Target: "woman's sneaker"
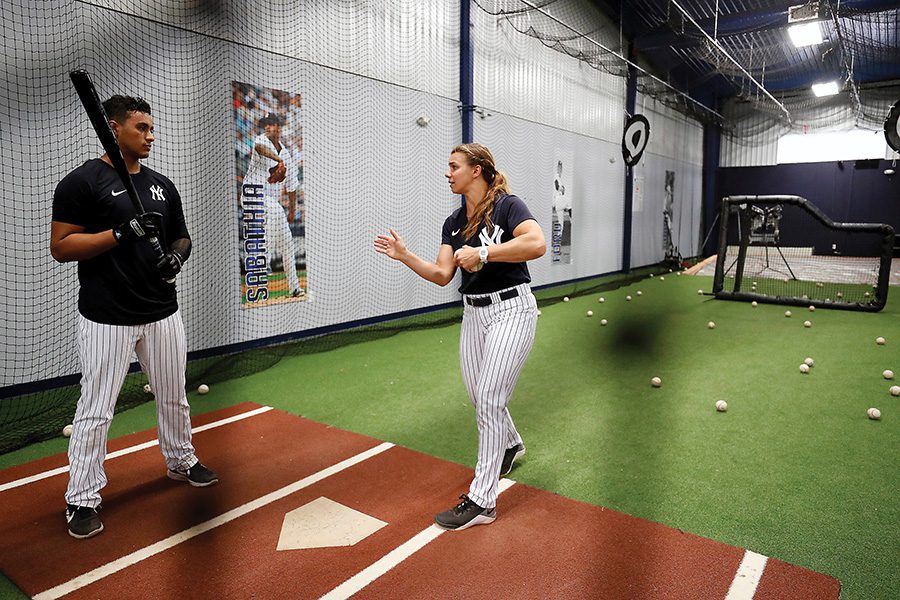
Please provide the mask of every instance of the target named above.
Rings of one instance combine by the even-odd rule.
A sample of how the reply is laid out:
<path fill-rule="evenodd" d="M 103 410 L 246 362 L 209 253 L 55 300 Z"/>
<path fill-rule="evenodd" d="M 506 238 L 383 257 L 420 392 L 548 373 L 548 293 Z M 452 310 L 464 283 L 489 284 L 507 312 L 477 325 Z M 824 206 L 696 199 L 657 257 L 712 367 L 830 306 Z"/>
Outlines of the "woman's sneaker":
<path fill-rule="evenodd" d="M 437 514 L 434 521 L 443 528 L 453 530 L 462 530 L 474 525 L 487 524 L 492 523 L 496 518 L 496 512 L 495 508 L 483 508 L 479 506 L 471 500 L 465 495 L 459 497 L 462 501 L 456 506 L 444 512 Z"/>
<path fill-rule="evenodd" d="M 89 538 L 102 532 L 104 528 L 98 514 L 97 508 L 89 507 L 83 507 L 67 504 L 65 515 L 67 522 L 69 534 L 75 538 L 82 539 Z"/>

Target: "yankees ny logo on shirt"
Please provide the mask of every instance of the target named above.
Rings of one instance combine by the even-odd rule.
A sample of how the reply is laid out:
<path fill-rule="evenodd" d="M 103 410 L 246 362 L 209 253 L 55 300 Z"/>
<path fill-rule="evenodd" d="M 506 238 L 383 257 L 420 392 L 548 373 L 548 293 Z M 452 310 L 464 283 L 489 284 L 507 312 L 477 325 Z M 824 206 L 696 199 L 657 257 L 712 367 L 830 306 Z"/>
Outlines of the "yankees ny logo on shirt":
<path fill-rule="evenodd" d="M 163 188 L 158 185 L 153 185 L 150 189 L 152 194 L 153 200 L 161 202 L 166 202 L 166 199 L 163 193 Z"/>
<path fill-rule="evenodd" d="M 504 232 L 504 230 L 500 227 L 494 227 L 493 231 L 489 236 L 486 232 L 486 228 L 481 230 L 479 233 L 479 238 L 481 241 L 483 246 L 487 246 L 501 243 L 501 238 Z"/>

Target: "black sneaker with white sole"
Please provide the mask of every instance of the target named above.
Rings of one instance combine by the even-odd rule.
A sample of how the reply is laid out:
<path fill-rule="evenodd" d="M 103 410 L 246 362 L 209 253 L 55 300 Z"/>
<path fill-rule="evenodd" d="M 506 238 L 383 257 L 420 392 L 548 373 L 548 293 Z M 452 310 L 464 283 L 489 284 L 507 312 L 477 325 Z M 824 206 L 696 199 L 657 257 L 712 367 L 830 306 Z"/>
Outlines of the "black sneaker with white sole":
<path fill-rule="evenodd" d="M 67 504 L 65 515 L 67 521 L 68 531 L 71 536 L 78 539 L 85 539 L 96 535 L 103 531 L 104 527 L 99 517 L 97 508 L 89 507 L 82 507 L 70 504 Z"/>
<path fill-rule="evenodd" d="M 479 506 L 465 495 L 460 496 L 461 502 L 456 506 L 435 516 L 435 522 L 440 526 L 446 529 L 459 531 L 475 525 L 488 524 L 493 522 L 496 518 L 496 508 L 483 508 Z"/>
<path fill-rule="evenodd" d="M 500 474 L 501 477 L 507 475 L 511 472 L 514 462 L 523 455 L 525 454 L 526 450 L 523 444 L 517 444 L 517 445 L 507 449 L 504 453 Z"/>
<path fill-rule="evenodd" d="M 195 487 L 205 487 L 213 485 L 218 482 L 218 475 L 214 472 L 206 467 L 202 463 L 198 462 L 196 464 L 184 471 L 176 471 L 169 469 L 166 475 L 171 479 L 178 481 L 184 481 Z"/>

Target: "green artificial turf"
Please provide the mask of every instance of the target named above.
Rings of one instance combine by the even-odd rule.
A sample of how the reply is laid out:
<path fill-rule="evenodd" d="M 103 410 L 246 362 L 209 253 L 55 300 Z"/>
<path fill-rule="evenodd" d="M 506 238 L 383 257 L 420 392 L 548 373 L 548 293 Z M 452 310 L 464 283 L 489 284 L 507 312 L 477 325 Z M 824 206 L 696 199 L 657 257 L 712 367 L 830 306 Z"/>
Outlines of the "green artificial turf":
<path fill-rule="evenodd" d="M 783 306 L 720 301 L 696 293 L 711 288 L 711 278 L 666 274 L 567 302 L 550 301 L 560 290 L 538 292 L 542 312 L 535 345 L 521 376 L 510 409 L 529 450 L 511 475 L 516 481 L 668 525 L 826 573 L 841 580 L 843 600 L 893 598 L 900 586 L 900 509 L 900 472 L 896 459 L 900 428 L 900 398 L 891 398 L 882 370 L 900 371 L 900 303 L 896 299 L 880 314 L 790 307 L 793 317 L 785 318 Z M 195 414 L 250 400 L 471 466 L 475 463 L 476 435 L 474 413 L 463 386 L 458 363 L 459 325 L 420 329 L 319 353 L 286 357 L 266 371 L 215 384 L 209 395 L 189 397 Z M 111 437 L 155 426 L 152 402 L 115 416 Z M 0 468 L 66 450 L 61 437 L 0 456 Z M 872 405 L 882 409 L 882 421 L 869 421 L 865 410 Z M 800 373 L 798 366 L 808 355 L 816 361 L 809 375 Z M 718 398 L 728 401 L 728 412 L 718 413 L 713 406 Z M 447 489 L 448 504 L 465 490 Z M 660 389 L 649 385 L 655 375 L 663 380 Z M 874 344 L 878 335 L 888 338 L 885 346 Z"/>

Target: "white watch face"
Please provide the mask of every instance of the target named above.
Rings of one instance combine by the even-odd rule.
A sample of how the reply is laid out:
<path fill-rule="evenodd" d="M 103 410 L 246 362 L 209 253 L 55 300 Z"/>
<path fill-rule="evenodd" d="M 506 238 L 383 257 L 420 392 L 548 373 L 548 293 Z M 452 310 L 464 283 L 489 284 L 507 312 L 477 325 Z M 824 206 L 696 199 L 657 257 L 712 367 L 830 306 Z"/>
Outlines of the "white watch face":
<path fill-rule="evenodd" d="M 488 256 L 488 247 L 486 246 L 482 246 L 479 251 L 479 257 L 482 262 L 487 262 Z"/>

